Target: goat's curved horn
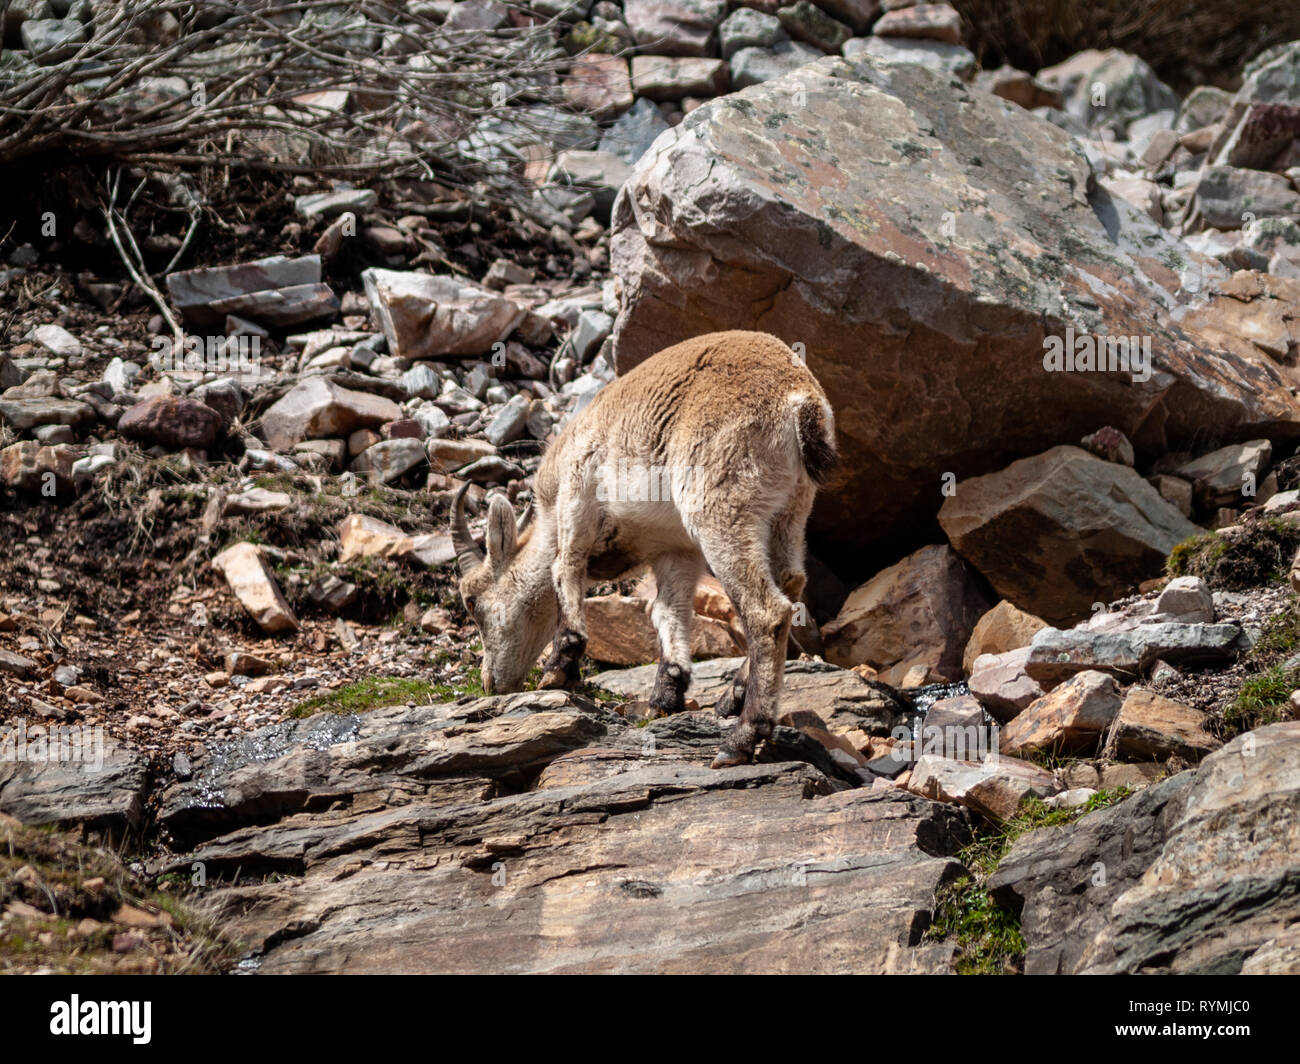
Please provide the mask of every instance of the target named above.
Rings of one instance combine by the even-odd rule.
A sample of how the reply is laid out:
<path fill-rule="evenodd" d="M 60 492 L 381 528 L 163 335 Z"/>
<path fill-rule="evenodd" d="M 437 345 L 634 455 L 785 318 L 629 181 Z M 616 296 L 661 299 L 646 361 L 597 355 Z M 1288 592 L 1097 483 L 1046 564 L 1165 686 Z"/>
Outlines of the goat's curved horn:
<path fill-rule="evenodd" d="M 531 499 L 526 505 L 524 510 L 517 520 L 517 533 L 522 534 L 532 518 L 533 517 L 534 509 Z"/>
<path fill-rule="evenodd" d="M 483 562 L 483 555 L 473 538 L 464 509 L 464 497 L 471 483 L 467 482 L 457 491 L 453 502 L 451 530 L 456 557 L 461 574 L 465 575 Z"/>

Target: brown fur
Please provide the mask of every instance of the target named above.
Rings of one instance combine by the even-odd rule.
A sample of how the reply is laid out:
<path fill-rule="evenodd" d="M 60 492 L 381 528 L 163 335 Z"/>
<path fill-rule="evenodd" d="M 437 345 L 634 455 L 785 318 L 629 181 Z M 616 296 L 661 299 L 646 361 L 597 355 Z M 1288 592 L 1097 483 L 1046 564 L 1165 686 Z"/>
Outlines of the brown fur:
<path fill-rule="evenodd" d="M 694 587 L 706 563 L 712 569 L 737 608 L 749 647 L 743 712 L 716 764 L 734 764 L 752 757 L 756 741 L 770 734 L 775 718 L 793 606 L 803 592 L 804 528 L 817 486 L 835 464 L 833 415 L 819 384 L 788 346 L 769 334 L 737 331 L 704 335 L 666 349 L 604 388 L 555 440 L 534 479 L 535 522 L 519 539 L 505 500 L 495 498 L 489 516 L 490 559 L 463 577 L 462 592 L 474 605 L 485 643 L 484 682 L 487 689 L 516 690 L 546 640 L 558 629 L 544 684 L 572 683 L 587 638 L 582 602 L 589 579 L 611 579 L 642 564 L 652 565 L 660 592 L 651 613 L 661 644 L 661 673 L 654 697 L 668 708 L 680 708 L 690 671 L 689 639 Z M 647 497 L 636 470 L 650 470 L 660 497 Z"/>

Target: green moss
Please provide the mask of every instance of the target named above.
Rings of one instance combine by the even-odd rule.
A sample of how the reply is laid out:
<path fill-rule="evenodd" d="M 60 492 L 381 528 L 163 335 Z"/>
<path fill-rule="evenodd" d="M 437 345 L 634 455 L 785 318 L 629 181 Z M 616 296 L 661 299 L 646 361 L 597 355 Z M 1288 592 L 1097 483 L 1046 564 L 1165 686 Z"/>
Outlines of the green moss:
<path fill-rule="evenodd" d="M 425 704 L 441 700 L 436 686 L 416 678 L 388 676 L 372 677 L 344 685 L 330 692 L 310 698 L 290 710 L 289 717 L 304 718 L 320 712 L 342 713 L 359 713 L 382 707 L 410 703 Z"/>
<path fill-rule="evenodd" d="M 1223 712 L 1226 735 L 1232 735 L 1289 718 L 1289 696 L 1300 684 L 1300 671 L 1279 664 L 1252 675 L 1242 683 L 1234 699 Z"/>
<path fill-rule="evenodd" d="M 1284 582 L 1292 559 L 1300 545 L 1300 528 L 1273 517 L 1247 515 L 1230 533 L 1216 532 L 1203 533 L 1189 538 L 1175 547 L 1166 561 L 1166 572 L 1171 576 L 1194 575 L 1203 577 L 1212 588 L 1228 590 L 1245 590 Z"/>
<path fill-rule="evenodd" d="M 976 833 L 974 841 L 957 855 L 969 872 L 937 891 L 932 923 L 924 937 L 931 941 L 955 940 L 954 968 L 960 974 L 1017 974 L 1022 970 L 1025 947 L 1018 914 L 995 903 L 987 889 L 987 882 L 1015 840 L 1037 828 L 1067 825 L 1089 813 L 1122 800 L 1132 793 L 1129 787 L 1097 792 L 1079 807 L 1054 810 L 1037 798 L 1025 798 L 1015 816 L 1001 824 L 988 823 Z"/>
<path fill-rule="evenodd" d="M 1191 575 L 1205 576 L 1227 551 L 1227 543 L 1215 531 L 1192 536 L 1175 546 L 1166 560 L 1165 569 L 1167 574 L 1172 577 Z"/>
<path fill-rule="evenodd" d="M 616 35 L 596 27 L 588 21 L 583 20 L 574 24 L 569 32 L 562 40 L 562 46 L 571 56 L 584 52 L 592 52 L 606 54 L 616 54 L 622 50 L 625 42 Z"/>

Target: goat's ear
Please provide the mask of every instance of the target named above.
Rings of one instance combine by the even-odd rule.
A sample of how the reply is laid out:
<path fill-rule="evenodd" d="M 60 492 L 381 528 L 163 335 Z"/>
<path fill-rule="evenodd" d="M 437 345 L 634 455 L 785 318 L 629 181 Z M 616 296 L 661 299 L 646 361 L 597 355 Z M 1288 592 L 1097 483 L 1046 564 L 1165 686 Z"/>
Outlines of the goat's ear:
<path fill-rule="evenodd" d="M 512 508 L 507 499 L 500 495 L 495 495 L 490 499 L 486 532 L 486 552 L 490 571 L 495 574 L 500 573 L 508 565 L 516 550 L 517 544 L 516 519 Z"/>

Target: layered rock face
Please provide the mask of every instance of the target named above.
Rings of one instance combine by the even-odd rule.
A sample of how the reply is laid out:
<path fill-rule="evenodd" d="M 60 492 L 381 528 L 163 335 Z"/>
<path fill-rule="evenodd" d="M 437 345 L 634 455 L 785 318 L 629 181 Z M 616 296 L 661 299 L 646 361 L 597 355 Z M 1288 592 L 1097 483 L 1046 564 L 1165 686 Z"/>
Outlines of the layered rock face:
<path fill-rule="evenodd" d="M 1286 436 L 1300 431 L 1300 408 L 1288 390 L 1289 372 L 1245 345 L 1229 357 L 1187 322 L 1209 329 L 1204 279 L 1226 276 L 1219 265 L 1196 255 L 1128 203 L 1099 188 L 1077 143 L 1055 126 L 916 66 L 886 65 L 864 56 L 851 61 L 830 58 L 698 108 L 643 158 L 615 204 L 611 253 L 622 295 L 612 344 L 620 373 L 665 346 L 719 328 L 770 330 L 804 354 L 835 405 L 846 474 L 843 485 L 820 500 L 812 525 L 824 542 L 841 549 L 906 539 L 935 517 L 948 485 L 1111 425 L 1126 433 L 1144 458 L 1185 447 L 1208 434 L 1229 438 Z"/>
<path fill-rule="evenodd" d="M 1300 907 L 1294 886 L 1300 870 L 1297 805 L 1300 788 L 1300 723 L 1287 721 L 1240 736 L 1207 758 L 1195 772 L 1184 772 L 1115 807 L 1090 815 L 1069 828 L 1038 830 L 1016 842 L 989 883 L 994 897 L 1020 911 L 1027 944 L 1026 973 L 1217 973 L 1294 971 L 1298 943 L 1295 926 Z"/>
<path fill-rule="evenodd" d="M 961 869 L 949 856 L 970 836 L 965 813 L 896 790 L 855 789 L 799 760 L 711 772 L 706 759 L 722 733 L 711 713 L 688 713 L 636 728 L 614 714 L 558 691 L 373 711 L 363 717 L 326 717 L 274 726 L 212 755 L 189 782 L 175 784 L 162 796 L 161 819 L 209 870 L 244 868 L 294 872 L 280 881 L 215 891 L 211 909 L 254 949 L 262 972 L 943 972 L 950 962 L 953 944 L 922 942 L 937 888 Z"/>

